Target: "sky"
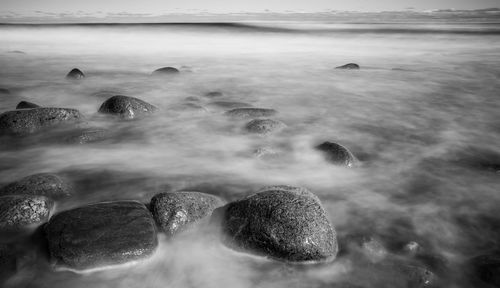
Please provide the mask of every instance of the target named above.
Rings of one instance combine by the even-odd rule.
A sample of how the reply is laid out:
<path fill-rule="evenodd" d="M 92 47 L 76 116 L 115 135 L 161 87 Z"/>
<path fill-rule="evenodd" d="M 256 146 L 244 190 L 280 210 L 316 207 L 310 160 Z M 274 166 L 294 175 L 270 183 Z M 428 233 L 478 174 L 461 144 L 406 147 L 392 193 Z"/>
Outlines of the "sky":
<path fill-rule="evenodd" d="M 251 12 L 263 12 L 267 10 L 279 12 L 293 11 L 298 12 L 314 12 L 331 10 L 371 12 L 384 11 L 398 11 L 412 9 L 420 11 L 439 9 L 458 9 L 462 10 L 492 8 L 500 8 L 500 0 L 243 0 L 134 0 L 0 0 L 0 13 L 28 14 L 37 11 L 42 12 L 65 13 L 116 13 L 120 12 L 131 13 L 196 13 L 201 11 L 212 13 Z"/>

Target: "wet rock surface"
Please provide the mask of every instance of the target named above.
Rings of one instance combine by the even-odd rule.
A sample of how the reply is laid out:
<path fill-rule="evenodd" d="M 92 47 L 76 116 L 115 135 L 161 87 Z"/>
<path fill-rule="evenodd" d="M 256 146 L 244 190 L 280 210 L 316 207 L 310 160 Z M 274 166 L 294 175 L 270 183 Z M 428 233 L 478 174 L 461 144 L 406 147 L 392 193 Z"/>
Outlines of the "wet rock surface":
<path fill-rule="evenodd" d="M 36 108 L 32 109 L 23 109 L 5 112 L 0 115 L 0 135 L 24 135 L 38 132 L 43 129 L 52 127 L 63 124 L 69 124 L 77 122 L 83 118 L 79 111 L 75 109 L 59 108 Z"/>
<path fill-rule="evenodd" d="M 340 66 L 336 67 L 336 69 L 360 69 L 360 66 L 358 64 L 354 63 L 350 63 Z"/>
<path fill-rule="evenodd" d="M 157 109 L 156 107 L 140 99 L 132 97 L 120 95 L 116 95 L 108 99 L 103 103 L 99 109 L 100 114 L 101 113 L 117 115 L 123 118 L 132 119 L 140 117 L 154 113 Z"/>
<path fill-rule="evenodd" d="M 143 259 L 153 254 L 157 246 L 157 239 L 155 223 L 150 213 L 144 205 L 135 201 L 117 201 L 92 204 L 62 212 L 52 217 L 46 226 L 45 231 L 52 262 L 56 265 L 64 266 L 78 270 L 82 270 L 110 265 L 122 264 L 131 261 Z"/>
<path fill-rule="evenodd" d="M 100 128 L 85 128 L 72 133 L 71 135 L 65 138 L 65 142 L 75 144 L 82 144 L 98 142 L 110 138 L 112 133 L 109 130 Z"/>
<path fill-rule="evenodd" d="M 189 224 L 192 224 L 212 214 L 213 210 L 225 204 L 224 201 L 218 197 L 213 195 L 198 192 L 180 191 L 181 192 L 163 193 L 157 194 L 152 198 L 150 206 L 153 216 L 159 226 L 167 235 L 173 235 L 186 229 Z"/>
<path fill-rule="evenodd" d="M 152 74 L 156 76 L 167 75 L 177 74 L 180 72 L 177 68 L 171 67 L 161 67 L 163 68 L 156 69 Z"/>
<path fill-rule="evenodd" d="M 17 104 L 16 109 L 24 109 L 35 108 L 39 108 L 40 106 L 34 103 L 26 101 L 22 101 Z"/>
<path fill-rule="evenodd" d="M 66 79 L 74 80 L 83 79 L 85 76 L 83 72 L 77 68 L 73 68 L 66 76 Z"/>
<path fill-rule="evenodd" d="M 261 108 L 235 108 L 237 109 L 233 109 L 226 112 L 225 115 L 232 117 L 239 118 L 251 118 L 268 117 L 276 115 L 278 113 L 277 111 L 273 109 Z"/>
<path fill-rule="evenodd" d="M 29 227 L 34 224 L 41 224 L 47 221 L 51 210 L 53 206 L 53 202 L 48 198 L 43 196 L 21 195 L 12 195 L 8 196 L 0 196 L 0 231 L 14 231 Z"/>
<path fill-rule="evenodd" d="M 286 126 L 284 123 L 278 120 L 268 119 L 254 119 L 246 124 L 245 126 L 245 130 L 251 133 L 262 134 L 269 134 L 275 132 L 277 132 L 285 128 Z"/>
<path fill-rule="evenodd" d="M 304 188 L 288 186 L 270 186 L 260 190 L 261 192 L 231 203 L 216 210 L 215 215 L 221 219 L 224 240 L 227 245 L 237 250 L 249 251 L 254 253 L 289 262 L 315 262 L 330 261 L 334 259 L 338 250 L 335 230 L 330 223 L 321 204 L 316 196 Z"/>
<path fill-rule="evenodd" d="M 345 147 L 339 144 L 331 142 L 325 142 L 315 147 L 315 149 L 322 152 L 325 157 L 327 161 L 333 164 L 338 165 L 349 167 L 353 167 L 356 165 L 357 161 L 354 155 Z"/>
<path fill-rule="evenodd" d="M 46 196 L 52 199 L 59 199 L 69 197 L 73 192 L 73 186 L 65 179 L 63 177 L 56 174 L 48 173 L 40 173 L 25 177 L 19 180 L 0 188 L 0 196 L 11 195 L 37 195 Z"/>

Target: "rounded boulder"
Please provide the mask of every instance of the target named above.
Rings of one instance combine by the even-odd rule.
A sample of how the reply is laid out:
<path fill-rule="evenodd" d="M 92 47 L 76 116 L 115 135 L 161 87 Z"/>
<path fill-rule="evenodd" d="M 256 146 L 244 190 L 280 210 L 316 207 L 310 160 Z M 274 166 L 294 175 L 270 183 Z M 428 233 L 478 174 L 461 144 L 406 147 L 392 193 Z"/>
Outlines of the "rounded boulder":
<path fill-rule="evenodd" d="M 99 111 L 100 113 L 117 115 L 123 118 L 130 119 L 136 118 L 154 113 L 157 109 L 156 107 L 140 99 L 132 97 L 120 95 L 116 95 L 109 98 L 100 106 Z"/>

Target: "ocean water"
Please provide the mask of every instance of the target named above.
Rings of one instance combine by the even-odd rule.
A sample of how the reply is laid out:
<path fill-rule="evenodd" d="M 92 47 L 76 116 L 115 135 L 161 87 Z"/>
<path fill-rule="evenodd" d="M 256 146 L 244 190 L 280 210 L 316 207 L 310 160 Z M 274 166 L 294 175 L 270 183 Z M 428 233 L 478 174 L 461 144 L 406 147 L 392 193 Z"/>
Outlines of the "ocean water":
<path fill-rule="evenodd" d="M 293 22 L 237 24 L 220 23 L 127 25 L 0 25 L 0 87 L 9 89 L 11 94 L 0 94 L 0 113 L 14 109 L 19 100 L 27 100 L 42 106 L 76 108 L 84 114 L 88 126 L 106 128 L 116 133 L 111 139 L 82 145 L 62 143 L 48 132 L 26 140 L 0 139 L 0 185 L 35 173 L 57 172 L 71 180 L 77 189 L 74 197 L 58 203 L 54 213 L 92 202 L 126 199 L 148 202 L 154 194 L 166 191 L 193 190 L 217 195 L 229 201 L 249 195 L 263 186 L 281 184 L 307 187 L 320 198 L 337 233 L 342 251 L 334 263 L 309 266 L 292 266 L 232 251 L 224 247 L 202 227 L 196 227 L 172 240 L 161 236 L 158 250 L 150 259 L 129 266 L 82 274 L 51 269 L 43 251 L 32 238 L 17 240 L 26 252 L 16 274 L 5 284 L 11 287 L 402 287 L 417 287 L 411 275 L 397 268 L 407 264 L 426 268 L 436 274 L 437 287 L 482 287 L 471 282 L 473 269 L 467 263 L 470 258 L 500 248 L 500 218 L 497 212 L 500 201 L 500 117 L 500 24 L 462 23 L 457 21 L 441 23 L 378 23 L 341 24 Z M 235 101 L 280 111 L 275 117 L 288 125 L 284 131 L 267 136 L 257 136 L 246 133 L 243 128 L 247 121 L 228 118 L 212 101 Z M 103 101 L 115 94 L 137 97 L 159 107 L 155 115 L 136 121 L 119 121 L 96 113 Z M 329 165 L 313 147 L 325 141 L 336 142 L 348 147 L 361 162 L 361 166 L 351 169 Z M 378 239 L 388 251 L 383 261 L 373 263 L 363 250 L 348 243 L 351 235 L 367 235 Z M 152 78 L 150 72 L 165 65 L 181 69 L 180 75 Z M 414 258 L 402 248 L 412 240 L 419 243 L 426 255 Z M 83 81 L 68 81 L 63 77 L 76 66 L 87 75 Z M 276 152 L 274 156 L 257 158 L 254 150 L 265 147 Z M 339 70 L 333 68 L 351 62 L 359 63 L 361 70 Z M 205 109 L 186 109 L 187 97 L 197 97 L 195 103 Z M 203 95 L 211 91 L 221 91 L 225 95 L 212 100 Z"/>

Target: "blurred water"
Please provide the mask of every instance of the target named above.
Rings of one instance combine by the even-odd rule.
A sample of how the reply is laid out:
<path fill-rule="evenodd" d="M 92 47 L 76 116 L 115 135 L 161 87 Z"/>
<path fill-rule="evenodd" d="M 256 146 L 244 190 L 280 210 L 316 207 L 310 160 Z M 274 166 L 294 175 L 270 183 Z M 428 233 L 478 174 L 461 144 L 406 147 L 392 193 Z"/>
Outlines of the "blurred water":
<path fill-rule="evenodd" d="M 77 188 L 77 196 L 59 204 L 56 212 L 87 203 L 106 200 L 135 199 L 147 202 L 157 192 L 190 189 L 218 195 L 230 201 L 256 191 L 260 186 L 282 184 L 307 187 L 320 197 L 342 241 L 346 235 L 360 233 L 380 237 L 395 259 L 411 260 L 399 254 L 403 243 L 416 240 L 430 251 L 447 259 L 447 270 L 439 275 L 444 287 L 470 287 L 463 280 L 469 272 L 463 264 L 468 258 L 498 247 L 500 221 L 496 212 L 499 202 L 500 127 L 498 114 L 500 103 L 500 25 L 462 24 L 457 23 L 428 25 L 341 24 L 259 23 L 255 25 L 202 24 L 190 25 L 0 25 L 0 87 L 10 89 L 11 95 L 0 94 L 0 112 L 12 110 L 19 100 L 27 100 L 43 106 L 77 108 L 85 115 L 89 126 L 108 128 L 117 132 L 114 138 L 98 143 L 82 145 L 47 144 L 21 145 L 0 137 L 0 183 L 7 183 L 37 172 L 58 172 L 72 180 Z M 306 268 L 292 267 L 232 252 L 201 232 L 190 232 L 171 242 L 161 237 L 159 250 L 153 258 L 134 266 L 81 275 L 70 272 L 53 272 L 41 259 L 25 266 L 10 284 L 16 287 L 218 287 L 350 287 L 346 283 L 363 287 L 404 287 L 405 279 L 391 269 L 372 265 L 348 253 L 332 264 Z M 264 137 L 249 135 L 243 131 L 244 121 L 228 118 L 203 95 L 211 91 L 222 91 L 225 96 L 213 100 L 246 102 L 256 107 L 273 108 L 279 111 L 277 118 L 289 126 L 283 132 Z M 143 120 L 119 122 L 96 114 L 100 104 L 114 93 L 138 97 L 161 108 L 156 115 Z M 312 147 L 326 140 L 338 142 L 349 148 L 363 163 L 360 168 L 350 169 L 328 165 Z M 164 66 L 182 67 L 180 75 L 158 79 L 150 78 L 151 71 Z M 253 158 L 254 149 L 268 146 L 283 154 L 270 160 Z M 187 97 L 198 97 L 207 111 L 178 109 Z M 64 75 L 76 66 L 88 76 L 83 81 L 67 82 Z M 363 67 L 358 71 L 336 70 L 332 68 L 354 61 Z"/>

